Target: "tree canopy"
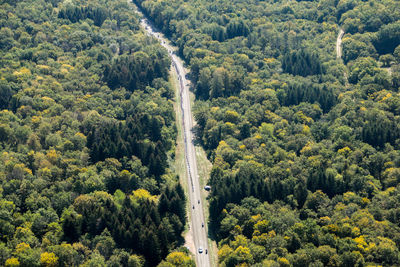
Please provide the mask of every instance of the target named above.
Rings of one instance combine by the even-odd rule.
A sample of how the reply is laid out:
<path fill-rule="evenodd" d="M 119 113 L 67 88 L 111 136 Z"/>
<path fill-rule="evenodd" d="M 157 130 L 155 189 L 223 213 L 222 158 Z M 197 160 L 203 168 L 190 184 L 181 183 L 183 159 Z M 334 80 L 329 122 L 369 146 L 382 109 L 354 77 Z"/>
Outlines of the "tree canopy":
<path fill-rule="evenodd" d="M 391 266 L 399 264 L 399 227 L 396 212 L 386 205 L 398 205 L 396 194 L 399 189 L 398 170 L 400 166 L 399 148 L 399 54 L 398 26 L 400 19 L 399 2 L 391 0 L 309 1 L 227 1 L 175 0 L 169 1 L 135 0 L 157 26 L 174 41 L 190 69 L 196 97 L 194 112 L 197 122 L 196 131 L 199 143 L 206 149 L 208 157 L 213 165 L 209 179 L 210 225 L 219 247 L 218 257 L 220 266 L 359 266 L 376 265 Z M 339 28 L 344 30 L 342 59 L 336 59 L 336 44 Z"/>
<path fill-rule="evenodd" d="M 168 81 L 170 61 L 167 52 L 153 39 L 140 30 L 138 17 L 127 1 L 57 1 L 30 0 L 26 1 L 2 1 L 0 11 L 0 200 L 0 266 L 156 266 L 171 252 L 179 255 L 188 263 L 192 263 L 187 251 L 175 251 L 182 243 L 182 233 L 186 220 L 185 195 L 176 175 L 168 164 L 174 156 L 174 148 L 176 136 L 175 115 L 172 103 L 174 92 Z"/>

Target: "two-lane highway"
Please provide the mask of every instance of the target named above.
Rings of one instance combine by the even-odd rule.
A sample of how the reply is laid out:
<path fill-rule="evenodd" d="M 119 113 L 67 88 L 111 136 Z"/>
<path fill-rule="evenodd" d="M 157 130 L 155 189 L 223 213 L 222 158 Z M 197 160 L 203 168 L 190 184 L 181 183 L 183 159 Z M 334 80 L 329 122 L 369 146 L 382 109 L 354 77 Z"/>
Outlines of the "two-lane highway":
<path fill-rule="evenodd" d="M 193 123 L 193 117 L 191 111 L 189 88 L 189 82 L 186 78 L 186 71 L 184 68 L 182 60 L 175 54 L 175 49 L 161 33 L 155 31 L 155 29 L 139 10 L 137 11 L 142 16 L 141 25 L 149 35 L 153 36 L 159 40 L 162 46 L 166 48 L 171 57 L 172 62 L 172 66 L 177 75 L 180 89 L 180 105 L 182 116 L 183 131 L 185 151 L 185 157 L 188 180 L 188 187 L 191 215 L 191 219 L 190 226 L 193 237 L 195 247 L 195 251 L 192 251 L 196 257 L 196 266 L 205 267 L 211 266 L 210 257 L 210 251 L 208 247 L 207 230 L 207 225 L 203 211 L 203 204 L 201 198 L 201 190 L 197 168 L 196 156 L 192 133 Z"/>

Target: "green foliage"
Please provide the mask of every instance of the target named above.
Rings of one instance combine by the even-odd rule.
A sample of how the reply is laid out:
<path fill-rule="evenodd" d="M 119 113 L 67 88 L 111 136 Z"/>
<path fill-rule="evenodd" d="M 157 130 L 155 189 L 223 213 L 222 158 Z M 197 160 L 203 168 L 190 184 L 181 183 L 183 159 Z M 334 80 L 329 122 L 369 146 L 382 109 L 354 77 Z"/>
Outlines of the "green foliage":
<path fill-rule="evenodd" d="M 305 76 L 312 75 L 323 74 L 323 71 L 321 63 L 317 54 L 308 52 L 307 50 L 299 50 L 301 51 L 296 51 L 289 53 L 285 53 L 283 57 L 282 63 L 282 67 L 283 71 L 294 75 L 298 75 Z"/>
<path fill-rule="evenodd" d="M 168 168 L 168 158 L 172 156 L 176 137 L 175 114 L 172 102 L 174 93 L 168 82 L 169 61 L 167 52 L 154 40 L 147 37 L 139 29 L 139 18 L 126 1 L 52 1 L 30 0 L 26 1 L 3 1 L 0 5 L 0 163 L 0 261 L 1 266 L 155 266 L 180 244 L 186 217 L 184 196 L 175 176 Z M 136 202 L 130 200 L 133 190 L 143 190 L 153 197 L 149 200 Z"/>
<path fill-rule="evenodd" d="M 391 0 L 361 1 L 356 0 L 342 1 L 228 1 L 176 0 L 171 1 L 140 0 L 136 1 L 156 25 L 174 41 L 190 69 L 196 100 L 194 111 L 197 122 L 196 131 L 199 140 L 213 165 L 208 183 L 212 188 L 209 196 L 211 225 L 219 247 L 218 257 L 220 266 L 391 266 L 399 264 L 399 228 L 397 211 L 399 183 L 398 172 L 400 162 L 398 93 L 399 89 L 399 55 L 398 24 L 400 19 L 399 2 Z M 345 31 L 342 45 L 343 61 L 336 59 L 335 46 L 339 27 Z"/>
<path fill-rule="evenodd" d="M 323 110 L 325 112 L 329 111 L 336 103 L 337 101 L 333 90 L 325 85 L 319 85 L 306 80 L 301 81 L 289 84 L 284 94 L 280 97 L 280 101 L 282 105 L 290 106 L 291 105 L 297 105 L 303 102 L 314 103 L 318 103 Z"/>
<path fill-rule="evenodd" d="M 101 27 L 103 23 L 109 16 L 106 8 L 99 6 L 94 7 L 92 6 L 83 6 L 79 7 L 79 6 L 68 5 L 64 7 L 58 12 L 58 17 L 62 19 L 67 19 L 71 21 L 73 23 L 89 18 L 89 19 L 93 20 L 94 24 L 97 26 Z"/>
<path fill-rule="evenodd" d="M 205 148 L 213 166 L 210 176 L 210 222 L 219 246 L 219 261 L 221 266 L 330 266 L 399 265 L 399 188 L 400 150 L 399 133 L 400 97 L 399 2 L 391 0 L 295 1 L 231 1 L 175 0 L 169 1 L 139 0 L 138 3 L 158 27 L 172 39 L 190 69 L 196 97 L 197 139 Z M 29 0 L 25 1 L 2 1 L 0 12 L 0 163 L 0 265 L 13 266 L 57 265 L 62 266 L 193 266 L 185 251 L 173 251 L 180 243 L 186 217 L 183 189 L 174 182 L 167 164 L 176 136 L 173 101 L 174 94 L 167 81 L 170 62 L 166 51 L 153 40 L 139 31 L 139 19 L 125 1 L 57 1 Z M 339 26 L 346 31 L 343 40 L 343 63 L 333 52 Z"/>
<path fill-rule="evenodd" d="M 375 46 L 377 50 L 380 54 L 393 53 L 394 49 L 400 44 L 400 22 L 393 22 L 395 23 L 388 24 L 381 27 L 380 29 L 377 33 L 376 41 L 375 42 Z"/>
<path fill-rule="evenodd" d="M 115 88 L 124 87 L 129 90 L 132 91 L 139 89 L 145 89 L 146 86 L 150 85 L 153 79 L 160 77 L 166 79 L 168 75 L 168 71 L 170 64 L 170 62 L 165 51 L 160 49 L 159 47 L 154 47 L 151 51 L 150 49 L 151 54 L 148 54 L 141 51 L 128 55 L 123 55 L 118 57 L 112 61 L 112 65 L 105 65 L 104 78 L 110 88 L 115 89 Z"/>

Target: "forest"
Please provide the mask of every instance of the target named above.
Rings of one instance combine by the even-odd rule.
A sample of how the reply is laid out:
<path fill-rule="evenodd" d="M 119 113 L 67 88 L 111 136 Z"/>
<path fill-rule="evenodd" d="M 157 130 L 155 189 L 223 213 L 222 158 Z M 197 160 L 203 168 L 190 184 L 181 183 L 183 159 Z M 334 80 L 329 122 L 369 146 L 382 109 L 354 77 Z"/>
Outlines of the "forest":
<path fill-rule="evenodd" d="M 0 266 L 132 266 L 172 266 L 176 263 L 195 266 L 187 249 L 182 247 L 182 235 L 186 222 L 186 197 L 178 177 L 169 167 L 174 158 L 177 133 L 173 103 L 174 91 L 168 80 L 170 63 L 167 52 L 153 39 L 145 35 L 139 26 L 139 17 L 125 0 L 59 1 L 32 0 L 16 1 L 5 0 L 0 3 L 0 244 Z"/>
<path fill-rule="evenodd" d="M 213 166 L 208 183 L 211 187 L 209 228 L 218 245 L 219 266 L 400 266 L 400 184 L 400 94 L 400 2 L 392 0 L 324 0 L 307 1 L 255 0 L 212 1 L 198 0 L 134 0 L 147 15 L 178 47 L 178 53 L 190 68 L 196 98 L 194 112 L 197 122 L 196 130 L 198 141 L 205 149 Z M 336 58 L 336 40 L 340 29 L 344 30 L 342 58 Z"/>
<path fill-rule="evenodd" d="M 213 165 L 208 183 L 212 188 L 208 196 L 211 236 L 218 242 L 218 266 L 399 266 L 400 260 L 400 2 L 395 0 L 232 0 L 134 0 L 159 29 L 171 39 L 189 68 L 195 96 L 196 137 Z M 0 266 L 195 266 L 187 249 L 181 246 L 186 222 L 186 200 L 184 191 L 170 165 L 174 158 L 177 133 L 174 108 L 174 91 L 168 80 L 170 63 L 167 51 L 140 29 L 138 16 L 125 0 L 2 0 L 0 7 Z M 340 28 L 344 30 L 342 58 L 336 58 L 336 39 Z"/>

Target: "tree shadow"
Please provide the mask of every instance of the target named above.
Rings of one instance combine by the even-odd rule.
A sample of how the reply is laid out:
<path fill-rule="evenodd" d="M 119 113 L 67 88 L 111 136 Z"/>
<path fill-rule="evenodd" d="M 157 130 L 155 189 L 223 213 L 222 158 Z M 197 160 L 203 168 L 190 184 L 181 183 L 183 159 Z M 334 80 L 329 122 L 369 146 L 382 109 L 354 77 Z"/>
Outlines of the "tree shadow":
<path fill-rule="evenodd" d="M 192 127 L 191 132 L 192 132 L 193 140 L 194 141 L 192 141 L 195 146 L 201 146 L 204 150 L 204 144 L 200 134 L 201 133 L 200 128 L 197 124 L 196 126 Z"/>

